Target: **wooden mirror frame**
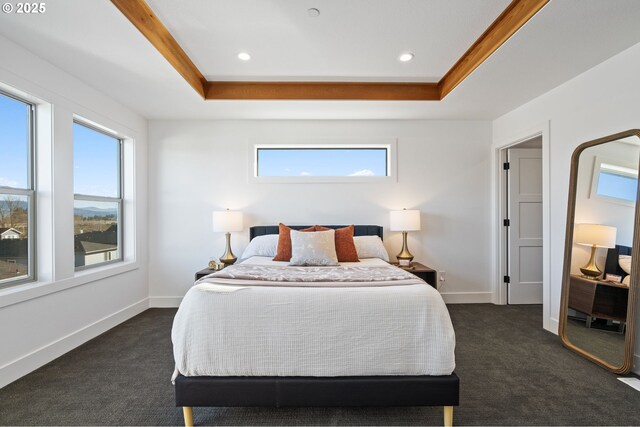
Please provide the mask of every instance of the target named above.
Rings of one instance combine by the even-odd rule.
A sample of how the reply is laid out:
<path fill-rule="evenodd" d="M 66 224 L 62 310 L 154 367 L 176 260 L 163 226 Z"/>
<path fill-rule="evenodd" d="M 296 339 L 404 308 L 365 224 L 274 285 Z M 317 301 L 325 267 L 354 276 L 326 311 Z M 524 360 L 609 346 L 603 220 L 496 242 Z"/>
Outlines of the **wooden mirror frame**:
<path fill-rule="evenodd" d="M 575 150 L 572 155 L 569 188 L 566 229 L 565 248 L 559 326 L 559 334 L 564 346 L 606 369 L 618 374 L 626 374 L 632 369 L 634 352 L 635 328 L 637 313 L 638 286 L 640 270 L 640 256 L 638 256 L 638 248 L 640 244 L 640 182 L 638 186 L 638 195 L 635 207 L 632 253 L 631 280 L 629 286 L 629 295 L 627 307 L 627 318 L 625 334 L 624 359 L 621 366 L 615 366 L 575 345 L 569 341 L 566 333 L 569 293 L 569 286 L 571 271 L 571 258 L 573 250 L 573 237 L 579 160 L 580 156 L 585 149 L 606 143 L 633 136 L 638 137 L 640 143 L 640 130 L 632 129 L 627 131 L 611 135 L 581 144 Z M 640 157 L 638 161 L 640 166 Z"/>

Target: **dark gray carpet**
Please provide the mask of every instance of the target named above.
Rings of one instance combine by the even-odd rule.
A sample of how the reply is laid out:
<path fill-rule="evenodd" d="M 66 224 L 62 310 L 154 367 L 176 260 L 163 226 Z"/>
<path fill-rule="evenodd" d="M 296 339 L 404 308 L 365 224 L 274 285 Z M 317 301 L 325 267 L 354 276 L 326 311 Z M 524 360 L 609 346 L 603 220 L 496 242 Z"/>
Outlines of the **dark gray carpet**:
<path fill-rule="evenodd" d="M 640 425 L 640 393 L 616 380 L 615 376 L 563 348 L 558 337 L 542 330 L 541 308 L 537 306 L 497 306 L 487 305 L 449 305 L 457 336 L 457 372 L 461 380 L 461 406 L 455 410 L 454 423 L 458 425 Z M 170 329 L 175 309 L 151 309 L 0 390 L 0 424 L 17 425 L 178 425 L 183 423 L 180 409 L 174 407 L 172 386 L 169 381 L 173 368 L 170 338 Z M 202 425 L 442 425 L 442 409 L 436 408 L 194 408 L 194 422 Z"/>

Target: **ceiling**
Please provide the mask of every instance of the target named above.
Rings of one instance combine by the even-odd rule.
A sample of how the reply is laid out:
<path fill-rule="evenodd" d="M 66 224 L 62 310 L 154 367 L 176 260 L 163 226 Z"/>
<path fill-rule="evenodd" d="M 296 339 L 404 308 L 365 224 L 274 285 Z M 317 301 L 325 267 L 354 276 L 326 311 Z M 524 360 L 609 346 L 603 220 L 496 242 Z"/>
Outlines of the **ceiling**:
<path fill-rule="evenodd" d="M 67 0 L 50 5 L 45 14 L 25 17 L 0 13 L 0 34 L 98 89 L 149 119 L 194 119 L 217 118 L 251 119 L 493 119 L 544 93 L 640 41 L 640 2 L 636 0 L 553 0 L 442 101 L 204 101 L 128 20 L 108 0 Z M 149 0 L 149 4 L 204 75 L 215 80 L 276 80 L 437 81 L 509 3 L 504 0 L 313 0 Z M 410 63 L 398 63 L 397 56 L 408 49 L 417 55 Z M 241 50 L 252 54 L 252 61 L 240 62 L 236 56 Z M 320 16 L 312 19 L 306 14 L 309 7 L 319 8 Z"/>
<path fill-rule="evenodd" d="M 437 82 L 509 4 L 509 0 L 464 1 L 436 0 L 347 0 L 271 0 L 201 1 L 146 0 L 153 10 L 208 80 L 407 81 Z M 415 53 L 415 59 L 408 63 L 397 61 L 402 52 Z M 238 60 L 237 54 L 242 51 L 250 53 L 252 57 L 248 62 Z M 307 8 L 315 7 L 321 12 L 317 18 L 308 17 Z"/>

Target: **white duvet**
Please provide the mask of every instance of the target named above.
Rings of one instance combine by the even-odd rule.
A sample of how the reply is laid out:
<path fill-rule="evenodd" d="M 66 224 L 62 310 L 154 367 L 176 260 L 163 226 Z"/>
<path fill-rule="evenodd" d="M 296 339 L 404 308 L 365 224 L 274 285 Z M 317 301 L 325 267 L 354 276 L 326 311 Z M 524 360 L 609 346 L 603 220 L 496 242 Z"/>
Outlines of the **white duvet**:
<path fill-rule="evenodd" d="M 253 286 L 244 281 L 238 286 L 208 280 L 193 287 L 187 292 L 174 319 L 172 337 L 176 371 L 186 376 L 357 376 L 380 375 L 447 375 L 454 371 L 455 338 L 449 314 L 439 293 L 424 282 L 409 285 L 358 287 L 306 287 Z M 262 257 L 254 257 L 244 261 L 249 264 L 286 265 Z M 368 259 L 358 263 L 346 263 L 342 265 L 374 266 L 389 265 L 379 259 Z"/>

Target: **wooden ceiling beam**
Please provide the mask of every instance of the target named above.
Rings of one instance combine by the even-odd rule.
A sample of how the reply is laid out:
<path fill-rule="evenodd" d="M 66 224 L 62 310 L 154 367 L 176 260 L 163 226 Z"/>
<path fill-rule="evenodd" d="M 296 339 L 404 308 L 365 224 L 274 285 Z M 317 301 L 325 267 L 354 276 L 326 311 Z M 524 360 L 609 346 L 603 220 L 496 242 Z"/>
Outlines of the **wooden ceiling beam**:
<path fill-rule="evenodd" d="M 459 84 L 514 34 L 532 17 L 546 5 L 551 0 L 513 0 L 501 14 L 453 66 L 438 83 L 441 99 L 445 97 Z"/>
<path fill-rule="evenodd" d="M 208 81 L 202 74 L 144 0 L 110 0 L 156 48 L 196 91 L 206 100 L 396 100 L 439 101 L 446 96 L 528 21 L 532 17 L 551 0 L 513 0 L 503 12 L 454 65 L 438 83 L 404 82 L 248 82 Z"/>
<path fill-rule="evenodd" d="M 207 81 L 202 74 L 144 0 L 111 0 L 112 2 L 151 43 L 197 92 L 204 98 Z"/>
<path fill-rule="evenodd" d="M 205 99 L 210 100 L 350 100 L 397 100 L 436 101 L 440 99 L 437 83 L 372 82 L 245 82 L 209 81 L 207 87 Z"/>

